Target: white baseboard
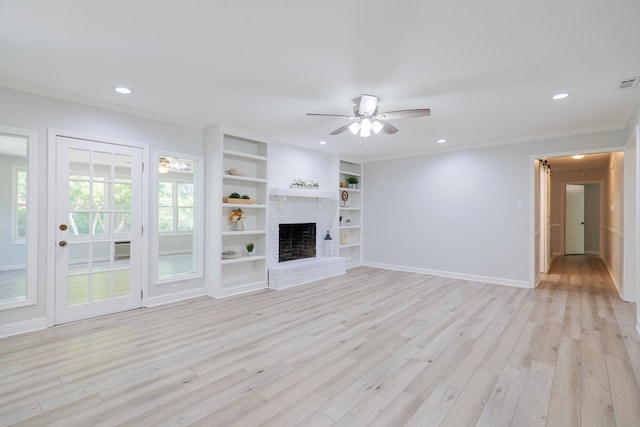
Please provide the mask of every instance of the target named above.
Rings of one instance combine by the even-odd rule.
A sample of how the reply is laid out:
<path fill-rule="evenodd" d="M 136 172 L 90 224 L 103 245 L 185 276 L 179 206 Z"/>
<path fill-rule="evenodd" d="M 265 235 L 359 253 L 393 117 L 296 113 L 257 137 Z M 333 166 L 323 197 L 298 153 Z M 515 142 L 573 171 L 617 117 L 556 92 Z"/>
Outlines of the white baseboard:
<path fill-rule="evenodd" d="M 426 274 L 435 276 L 486 283 L 524 288 L 532 288 L 531 284 L 527 281 L 516 280 L 500 278 L 459 273 L 413 267 L 376 263 L 364 262 L 363 265 L 370 267 L 407 272 L 422 274 Z"/>
<path fill-rule="evenodd" d="M 42 330 L 46 329 L 46 318 L 42 317 L 13 323 L 10 324 L 0 325 L 0 338 L 8 337 L 25 333 Z"/>
<path fill-rule="evenodd" d="M 624 301 L 621 285 L 615 277 L 613 270 L 607 261 L 603 258 L 601 258 L 603 262 L 604 263 L 610 277 L 617 291 L 620 298 L 620 299 Z"/>
<path fill-rule="evenodd" d="M 598 251 L 584 251 L 584 254 L 587 255 L 594 255 L 599 256 L 600 254 L 600 252 Z"/>
<path fill-rule="evenodd" d="M 145 302 L 145 307 L 153 307 L 172 303 L 186 300 L 198 297 L 207 295 L 204 288 L 186 291 L 165 295 L 154 297 L 147 298 Z"/>

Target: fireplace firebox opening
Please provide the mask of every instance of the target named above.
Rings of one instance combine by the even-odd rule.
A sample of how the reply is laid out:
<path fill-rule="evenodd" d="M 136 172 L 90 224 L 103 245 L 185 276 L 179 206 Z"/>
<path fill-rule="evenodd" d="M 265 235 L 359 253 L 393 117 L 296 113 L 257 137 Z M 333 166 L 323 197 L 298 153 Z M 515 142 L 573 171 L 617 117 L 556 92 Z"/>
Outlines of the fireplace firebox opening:
<path fill-rule="evenodd" d="M 316 223 L 299 223 L 295 224 L 279 224 L 279 245 L 278 262 L 283 262 L 292 260 L 316 257 Z"/>

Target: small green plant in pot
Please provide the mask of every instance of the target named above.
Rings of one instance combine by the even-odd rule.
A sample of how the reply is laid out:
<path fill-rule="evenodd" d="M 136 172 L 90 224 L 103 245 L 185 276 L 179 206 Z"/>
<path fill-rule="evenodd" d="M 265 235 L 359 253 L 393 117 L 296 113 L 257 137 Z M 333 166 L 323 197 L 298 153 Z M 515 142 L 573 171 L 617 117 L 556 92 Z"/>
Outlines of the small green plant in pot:
<path fill-rule="evenodd" d="M 239 193 L 235 192 L 234 192 L 229 195 L 229 198 L 236 199 L 240 199 L 241 197 Z"/>
<path fill-rule="evenodd" d="M 254 243 L 247 243 L 245 246 L 249 257 L 253 255 L 254 246 L 255 248 Z"/>
<path fill-rule="evenodd" d="M 359 180 L 358 178 L 354 176 L 351 176 L 347 178 L 346 181 L 348 183 L 350 188 L 354 188 L 354 190 L 359 182 Z"/>

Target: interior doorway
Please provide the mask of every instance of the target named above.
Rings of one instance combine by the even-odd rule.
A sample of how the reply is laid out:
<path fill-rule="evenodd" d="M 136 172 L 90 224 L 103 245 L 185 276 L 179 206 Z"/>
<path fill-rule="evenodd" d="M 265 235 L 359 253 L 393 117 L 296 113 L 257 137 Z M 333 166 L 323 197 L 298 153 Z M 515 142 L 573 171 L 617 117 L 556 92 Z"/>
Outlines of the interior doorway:
<path fill-rule="evenodd" d="M 566 184 L 565 189 L 565 231 L 564 235 L 565 239 L 564 250 L 565 255 L 575 255 L 584 254 L 584 232 L 585 234 L 584 219 L 585 192 L 584 185 L 576 184 Z"/>
<path fill-rule="evenodd" d="M 143 189 L 147 181 L 143 169 L 143 160 L 146 156 L 147 145 L 118 141 L 54 130 L 49 131 L 49 203 L 52 209 L 48 218 L 48 242 L 53 249 L 48 255 L 48 282 L 52 285 L 47 287 L 47 322 L 49 326 L 141 307 L 147 276 L 143 268 L 148 257 L 143 232 L 146 224 Z"/>
<path fill-rule="evenodd" d="M 565 189 L 565 234 L 564 255 L 571 255 L 586 254 L 595 255 L 600 255 L 600 230 L 602 226 L 600 211 L 602 210 L 601 199 L 600 183 L 586 183 L 584 184 L 566 184 Z"/>
<path fill-rule="evenodd" d="M 617 244 L 611 237 L 608 231 L 608 223 L 614 217 L 608 210 L 609 205 L 618 192 L 622 191 L 622 181 L 615 176 L 619 171 L 613 172 L 612 164 L 616 162 L 620 170 L 622 152 L 615 151 L 582 155 L 539 158 L 534 159 L 533 178 L 533 238 L 534 244 L 532 261 L 532 283 L 538 284 L 555 258 L 571 254 L 600 255 L 610 269 L 612 255 L 619 262 Z M 578 188 L 584 195 L 584 201 L 578 201 L 580 217 L 574 220 L 571 211 L 571 200 L 567 203 L 566 197 L 572 195 L 572 188 Z M 571 230 L 567 231 L 568 225 L 577 225 L 579 241 L 576 246 L 572 244 Z M 622 215 L 621 209 L 615 215 Z"/>

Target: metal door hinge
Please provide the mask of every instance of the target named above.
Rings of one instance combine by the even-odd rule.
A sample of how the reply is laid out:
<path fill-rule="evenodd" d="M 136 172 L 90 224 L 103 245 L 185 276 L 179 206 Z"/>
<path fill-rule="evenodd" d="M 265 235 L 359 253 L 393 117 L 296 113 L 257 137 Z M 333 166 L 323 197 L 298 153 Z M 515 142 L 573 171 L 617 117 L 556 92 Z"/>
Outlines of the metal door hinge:
<path fill-rule="evenodd" d="M 141 293 L 140 298 L 143 299 L 143 290 L 141 290 Z"/>
<path fill-rule="evenodd" d="M 143 161 L 141 166 L 142 172 L 144 172 L 144 165 L 145 165 Z"/>

